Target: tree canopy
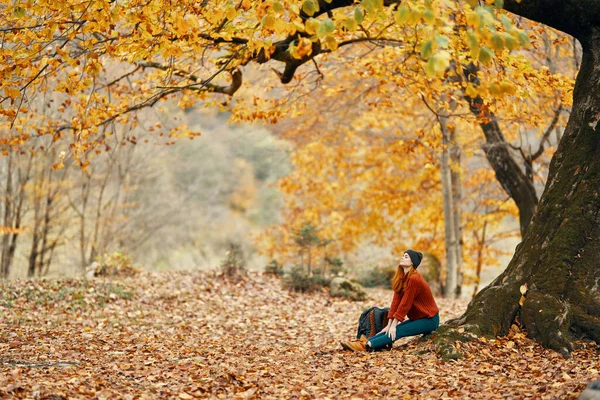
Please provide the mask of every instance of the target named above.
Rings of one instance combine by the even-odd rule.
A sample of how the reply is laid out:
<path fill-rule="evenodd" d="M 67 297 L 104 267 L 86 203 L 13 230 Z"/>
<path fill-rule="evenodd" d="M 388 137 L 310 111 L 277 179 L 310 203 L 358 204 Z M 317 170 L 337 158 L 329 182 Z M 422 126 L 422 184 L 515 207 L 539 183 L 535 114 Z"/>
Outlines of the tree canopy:
<path fill-rule="evenodd" d="M 272 59 L 284 63 L 283 69 L 275 67 L 282 83 L 290 82 L 299 65 L 344 46 L 364 42 L 390 45 L 376 64 L 364 65 L 363 74 L 379 74 L 382 80 L 394 72 L 394 68 L 426 74 L 448 84 L 449 74 L 460 75 L 466 62 L 472 62 L 490 69 L 492 77 L 475 86 L 459 82 L 469 94 L 484 93 L 498 98 L 517 95 L 516 74 L 526 79 L 547 77 L 556 91 L 564 82 L 567 86 L 560 96 L 562 104 L 569 105 L 568 82 L 519 62 L 511 54 L 531 42 L 526 31 L 501 9 L 502 2 L 406 1 L 402 2 L 364 1 L 268 1 L 255 3 L 249 0 L 234 3 L 229 1 L 179 2 L 161 1 L 42 1 L 2 2 L 1 92 L 2 144 L 4 151 L 21 146 L 37 135 L 49 135 L 68 144 L 70 153 L 84 166 L 89 152 L 102 150 L 116 123 L 136 125 L 135 111 L 175 95 L 181 107 L 188 107 L 212 93 L 231 95 L 239 89 L 242 82 L 241 67 L 251 62 L 264 63 Z M 263 111 L 248 114 L 246 118 L 277 119 L 278 113 Z M 171 129 L 171 137 L 184 137 L 198 134 L 183 127 Z M 421 84 L 430 85 L 433 80 L 423 79 Z M 217 105 L 222 99 L 211 97 Z"/>

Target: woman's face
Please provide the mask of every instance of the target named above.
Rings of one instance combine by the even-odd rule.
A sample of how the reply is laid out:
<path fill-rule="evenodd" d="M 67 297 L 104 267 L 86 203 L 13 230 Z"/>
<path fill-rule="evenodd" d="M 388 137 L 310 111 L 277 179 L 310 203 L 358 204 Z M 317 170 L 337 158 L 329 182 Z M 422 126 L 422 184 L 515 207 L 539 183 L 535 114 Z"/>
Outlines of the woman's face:
<path fill-rule="evenodd" d="M 408 253 L 404 253 L 400 261 L 399 265 L 403 267 L 409 267 L 413 265 L 412 261 L 409 256 Z"/>

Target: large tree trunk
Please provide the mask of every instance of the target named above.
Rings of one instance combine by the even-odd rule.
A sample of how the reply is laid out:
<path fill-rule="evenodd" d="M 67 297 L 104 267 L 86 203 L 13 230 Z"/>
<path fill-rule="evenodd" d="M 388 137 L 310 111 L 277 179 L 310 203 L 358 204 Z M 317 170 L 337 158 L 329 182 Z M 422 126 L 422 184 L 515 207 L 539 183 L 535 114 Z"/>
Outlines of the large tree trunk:
<path fill-rule="evenodd" d="M 466 330 L 478 334 L 505 335 L 517 317 L 530 337 L 568 357 L 572 348 L 570 339 L 588 337 L 600 344 L 600 127 L 598 123 L 600 119 L 600 69 L 594 67 L 600 65 L 600 34 L 595 32 L 583 42 L 582 64 L 575 86 L 572 112 L 564 134 L 551 163 L 546 187 L 527 233 L 506 270 L 475 297 L 462 317 L 449 323 L 440 333 L 439 339 L 443 340 L 452 330 L 449 326 L 462 325 Z M 520 306 L 520 287 L 526 283 L 528 288 L 524 304 Z"/>

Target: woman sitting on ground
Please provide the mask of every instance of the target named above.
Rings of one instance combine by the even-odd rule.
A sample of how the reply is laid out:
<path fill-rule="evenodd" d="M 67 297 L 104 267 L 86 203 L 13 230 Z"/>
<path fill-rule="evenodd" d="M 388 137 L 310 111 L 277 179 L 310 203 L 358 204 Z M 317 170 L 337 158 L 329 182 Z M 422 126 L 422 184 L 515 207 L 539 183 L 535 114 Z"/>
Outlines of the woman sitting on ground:
<path fill-rule="evenodd" d="M 416 269 L 420 264 L 423 257 L 422 253 L 412 250 L 407 250 L 403 255 L 392 281 L 392 288 L 394 292 L 392 303 L 388 315 L 389 320 L 387 325 L 381 332 L 367 340 L 364 336 L 360 340 L 340 342 L 344 349 L 355 351 L 364 351 L 379 350 L 387 346 L 391 346 L 393 342 L 403 337 L 429 333 L 437 329 L 439 325 L 439 311 L 428 284 Z M 405 321 L 405 317 L 410 318 Z"/>

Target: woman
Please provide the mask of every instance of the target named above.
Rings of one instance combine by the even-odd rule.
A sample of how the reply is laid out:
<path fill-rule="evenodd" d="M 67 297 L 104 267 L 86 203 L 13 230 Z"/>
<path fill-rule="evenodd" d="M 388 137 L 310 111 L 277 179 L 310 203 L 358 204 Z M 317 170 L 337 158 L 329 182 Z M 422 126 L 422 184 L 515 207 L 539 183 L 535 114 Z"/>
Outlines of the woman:
<path fill-rule="evenodd" d="M 407 250 L 403 255 L 392 281 L 392 287 L 394 295 L 388 316 L 389 320 L 387 325 L 381 332 L 367 340 L 365 337 L 355 341 L 342 341 L 341 344 L 344 349 L 356 351 L 378 350 L 390 345 L 395 341 L 403 337 L 429 333 L 437 329 L 439 325 L 439 310 L 432 295 L 430 287 L 421 275 L 416 270 L 420 264 L 423 257 L 422 253 L 412 250 Z M 405 321 L 405 317 L 410 318 Z"/>

